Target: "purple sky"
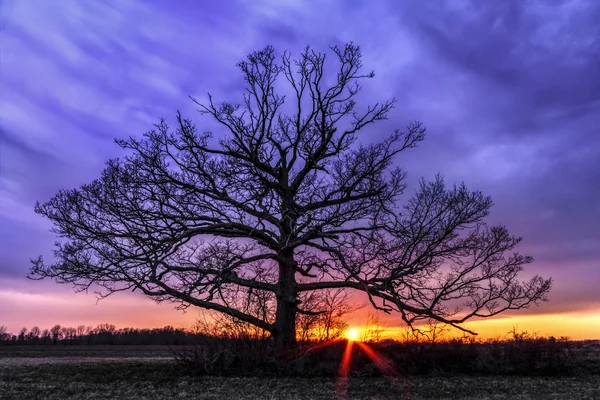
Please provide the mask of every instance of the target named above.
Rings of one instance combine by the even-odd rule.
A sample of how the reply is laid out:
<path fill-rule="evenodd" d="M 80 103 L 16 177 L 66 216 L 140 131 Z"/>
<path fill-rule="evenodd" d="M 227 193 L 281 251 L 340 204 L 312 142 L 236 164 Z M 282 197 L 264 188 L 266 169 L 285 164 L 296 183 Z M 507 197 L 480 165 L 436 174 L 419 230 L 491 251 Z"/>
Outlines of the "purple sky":
<path fill-rule="evenodd" d="M 526 238 L 520 248 L 537 259 L 527 273 L 555 277 L 549 303 L 528 312 L 547 313 L 600 309 L 600 15 L 600 2 L 595 0 L 551 1 L 331 1 L 267 0 L 263 1 L 119 0 L 55 1 L 0 0 L 0 301 L 0 319 L 15 320 L 15 313 L 31 312 L 30 307 L 11 308 L 6 305 L 44 293 L 55 297 L 68 296 L 72 289 L 49 282 L 26 281 L 30 258 L 42 254 L 50 258 L 53 239 L 47 222 L 32 211 L 35 200 L 46 201 L 59 189 L 77 186 L 97 177 L 107 159 L 121 155 L 112 138 L 143 134 L 162 116 L 172 121 L 177 109 L 194 120 L 202 131 L 214 126 L 207 117 L 201 117 L 187 95 L 203 98 L 208 90 L 219 100 L 239 100 L 242 80 L 234 65 L 248 53 L 269 44 L 296 52 L 308 43 L 319 50 L 351 40 L 362 46 L 365 66 L 377 73 L 363 90 L 363 104 L 394 97 L 399 101 L 389 121 L 372 127 L 364 134 L 379 138 L 417 118 L 428 126 L 428 137 L 422 145 L 398 161 L 409 172 L 410 182 L 441 172 L 450 183 L 465 181 L 468 187 L 491 195 L 496 203 L 490 219 L 507 225 L 512 232 Z"/>

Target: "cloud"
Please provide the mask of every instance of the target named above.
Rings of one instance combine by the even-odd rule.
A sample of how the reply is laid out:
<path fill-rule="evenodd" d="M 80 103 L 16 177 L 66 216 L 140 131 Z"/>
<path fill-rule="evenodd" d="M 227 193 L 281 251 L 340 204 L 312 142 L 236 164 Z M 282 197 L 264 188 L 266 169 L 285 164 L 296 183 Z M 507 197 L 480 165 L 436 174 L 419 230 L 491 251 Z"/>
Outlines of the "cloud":
<path fill-rule="evenodd" d="M 365 67 L 376 71 L 376 78 L 365 85 L 362 104 L 394 97 L 399 101 L 391 119 L 365 132 L 365 140 L 375 140 L 417 118 L 428 125 L 428 140 L 399 160 L 409 173 L 411 185 L 421 176 L 430 177 L 441 171 L 450 183 L 462 181 L 493 196 L 496 204 L 490 219 L 525 237 L 522 248 L 538 260 L 529 271 L 555 277 L 556 285 L 551 301 L 540 312 L 581 308 L 600 300 L 593 286 L 599 284 L 600 237 L 596 221 L 600 219 L 600 124 L 600 24 L 600 4 L 593 0 L 517 2 L 448 1 L 429 3 L 418 1 L 345 2 L 255 1 L 152 2 L 140 1 L 63 1 L 60 8 L 47 1 L 11 1 L 2 3 L 0 55 L 0 237 L 4 242 L 0 252 L 0 289 L 8 290 L 16 284 L 1 277 L 25 277 L 29 257 L 49 253 L 53 241 L 45 221 L 33 213 L 33 203 L 46 200 L 59 189 L 75 187 L 98 176 L 106 160 L 123 154 L 112 142 L 113 137 L 139 136 L 162 116 L 172 121 L 177 109 L 195 120 L 201 130 L 217 129 L 208 119 L 200 117 L 187 95 L 203 98 L 209 90 L 217 101 L 240 99 L 243 81 L 234 64 L 251 51 L 269 44 L 296 52 L 309 43 L 322 52 L 329 46 L 353 40 L 363 47 Z"/>

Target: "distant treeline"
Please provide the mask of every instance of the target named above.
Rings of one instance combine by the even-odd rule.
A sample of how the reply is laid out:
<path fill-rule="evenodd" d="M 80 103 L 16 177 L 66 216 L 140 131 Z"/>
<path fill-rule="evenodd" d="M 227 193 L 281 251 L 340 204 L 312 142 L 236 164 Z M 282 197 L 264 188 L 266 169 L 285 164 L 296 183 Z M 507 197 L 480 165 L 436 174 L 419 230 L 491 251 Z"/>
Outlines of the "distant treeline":
<path fill-rule="evenodd" d="M 65 327 L 57 324 L 48 329 L 41 329 L 35 326 L 30 329 L 22 328 L 17 334 L 8 332 L 5 326 L 0 325 L 0 345 L 182 345 L 195 343 L 201 334 L 191 332 L 185 329 L 168 326 L 161 328 L 146 329 L 132 328 L 116 328 L 114 324 L 103 323 L 95 327 L 82 325 L 75 327 Z"/>

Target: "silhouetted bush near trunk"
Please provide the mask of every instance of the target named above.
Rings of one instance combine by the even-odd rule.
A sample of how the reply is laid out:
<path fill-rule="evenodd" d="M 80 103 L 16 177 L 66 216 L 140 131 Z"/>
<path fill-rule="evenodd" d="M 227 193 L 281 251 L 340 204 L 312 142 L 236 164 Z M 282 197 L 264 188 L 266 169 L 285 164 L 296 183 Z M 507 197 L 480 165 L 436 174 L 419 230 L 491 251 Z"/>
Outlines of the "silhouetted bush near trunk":
<path fill-rule="evenodd" d="M 383 372 L 358 344 L 354 344 L 349 369 L 350 375 L 371 376 L 392 375 L 396 376 L 419 375 L 511 375 L 534 376 L 562 376 L 600 374 L 600 343 L 574 342 L 549 338 L 524 338 L 526 339 L 499 340 L 484 342 L 466 342 L 455 340 L 442 343 L 420 343 L 416 342 L 402 343 L 391 341 L 366 345 L 391 367 Z M 295 354 L 284 354 L 276 353 L 270 342 L 253 339 L 233 339 L 205 338 L 203 342 L 191 347 L 183 347 L 176 351 L 176 360 L 185 373 L 201 375 L 282 376 L 291 377 L 335 377 L 338 373 L 347 343 L 344 339 L 327 345 L 317 344 L 300 347 Z"/>
<path fill-rule="evenodd" d="M 173 352 L 176 362 L 186 370 L 195 374 L 206 375 L 254 375 L 269 364 L 274 362 L 271 340 L 248 337 L 220 338 L 205 336 L 199 336 L 195 345 L 191 346 L 171 347 Z"/>

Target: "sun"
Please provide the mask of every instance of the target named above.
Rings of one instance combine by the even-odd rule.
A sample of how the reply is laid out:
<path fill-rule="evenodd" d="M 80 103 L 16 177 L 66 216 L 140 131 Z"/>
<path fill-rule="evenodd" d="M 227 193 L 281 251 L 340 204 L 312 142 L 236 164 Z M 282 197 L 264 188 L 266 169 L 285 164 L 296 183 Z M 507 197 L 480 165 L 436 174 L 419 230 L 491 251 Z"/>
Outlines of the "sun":
<path fill-rule="evenodd" d="M 356 341 L 359 339 L 360 333 L 358 329 L 356 328 L 349 328 L 346 332 L 345 334 L 346 338 L 350 341 Z"/>

